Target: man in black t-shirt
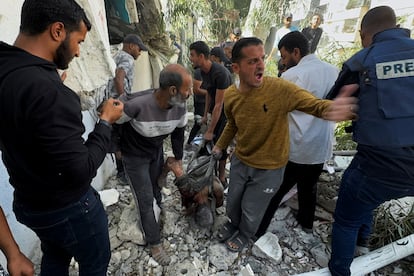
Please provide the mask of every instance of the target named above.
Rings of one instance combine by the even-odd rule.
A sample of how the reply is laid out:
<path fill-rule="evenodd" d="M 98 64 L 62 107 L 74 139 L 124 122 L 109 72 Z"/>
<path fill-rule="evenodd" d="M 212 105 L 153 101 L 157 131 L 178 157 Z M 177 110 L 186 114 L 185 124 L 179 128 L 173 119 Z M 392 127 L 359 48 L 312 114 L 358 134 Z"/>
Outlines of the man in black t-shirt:
<path fill-rule="evenodd" d="M 201 123 L 206 123 L 208 113 L 211 113 L 211 120 L 204 135 L 204 139 L 207 141 L 211 141 L 216 142 L 223 131 L 226 121 L 223 108 L 224 96 L 224 91 L 232 84 L 232 78 L 231 74 L 223 65 L 213 62 L 209 59 L 210 49 L 206 43 L 202 41 L 198 41 L 190 44 L 190 60 L 194 67 L 200 68 L 203 83 L 203 87 L 207 90 L 204 115 Z M 225 166 L 227 155 L 225 148 L 223 151 L 223 156 L 219 163 L 219 177 L 221 182 L 226 186 Z"/>
<path fill-rule="evenodd" d="M 320 39 L 323 31 L 322 28 L 319 27 L 321 23 L 321 19 L 320 15 L 316 14 L 312 17 L 312 18 L 310 26 L 303 29 L 302 32 L 308 40 L 310 48 L 310 53 L 314 53 L 315 52 Z"/>

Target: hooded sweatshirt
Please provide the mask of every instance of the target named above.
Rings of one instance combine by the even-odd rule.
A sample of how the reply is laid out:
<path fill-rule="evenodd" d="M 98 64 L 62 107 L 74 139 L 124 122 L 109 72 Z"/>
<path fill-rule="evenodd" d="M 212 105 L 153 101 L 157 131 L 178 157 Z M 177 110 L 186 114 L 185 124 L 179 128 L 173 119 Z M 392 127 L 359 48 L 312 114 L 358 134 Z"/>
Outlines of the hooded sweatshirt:
<path fill-rule="evenodd" d="M 14 201 L 32 210 L 49 210 L 64 207 L 80 199 L 83 194 L 90 188 L 90 184 L 105 156 L 110 146 L 110 127 L 103 124 L 97 124 L 86 141 L 81 137 L 85 130 L 82 119 L 80 100 L 77 94 L 63 84 L 57 72 L 56 65 L 16 47 L 0 42 L 0 148 L 3 161 L 8 171 L 11 185 L 15 188 Z"/>

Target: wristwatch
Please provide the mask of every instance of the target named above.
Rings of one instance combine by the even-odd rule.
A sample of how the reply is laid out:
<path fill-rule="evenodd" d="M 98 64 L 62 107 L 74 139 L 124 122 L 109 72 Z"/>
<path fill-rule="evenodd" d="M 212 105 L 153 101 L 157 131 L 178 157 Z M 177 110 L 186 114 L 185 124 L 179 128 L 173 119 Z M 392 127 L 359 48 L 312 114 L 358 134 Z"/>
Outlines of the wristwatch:
<path fill-rule="evenodd" d="M 112 128 L 112 124 L 107 121 L 100 118 L 98 118 L 97 123 L 98 124 L 102 124 L 110 128 L 111 130 Z"/>

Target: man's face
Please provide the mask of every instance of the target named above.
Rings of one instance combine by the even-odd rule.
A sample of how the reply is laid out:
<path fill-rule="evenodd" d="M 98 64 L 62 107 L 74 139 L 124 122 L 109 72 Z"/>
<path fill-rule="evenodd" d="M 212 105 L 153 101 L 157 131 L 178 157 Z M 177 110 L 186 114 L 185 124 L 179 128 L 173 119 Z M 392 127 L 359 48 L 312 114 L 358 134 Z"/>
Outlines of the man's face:
<path fill-rule="evenodd" d="M 135 61 L 138 57 L 139 57 L 141 53 L 141 49 L 138 45 L 134 44 L 131 44 L 131 53 L 130 53 L 133 57 Z"/>
<path fill-rule="evenodd" d="M 189 58 L 192 64 L 193 68 L 201 67 L 200 66 L 201 55 L 198 55 L 196 51 L 194 50 L 190 50 L 190 56 Z"/>
<path fill-rule="evenodd" d="M 240 35 L 237 35 L 233 33 L 231 34 L 230 35 L 230 41 L 235 42 L 236 42 L 240 39 Z"/>
<path fill-rule="evenodd" d="M 294 48 L 292 52 L 288 52 L 285 48 L 286 47 L 282 47 L 280 50 L 281 58 L 283 64 L 284 64 L 286 68 L 285 67 L 286 70 L 292 67 L 297 65 L 300 59 L 300 51 L 298 48 Z"/>
<path fill-rule="evenodd" d="M 264 45 L 252 45 L 246 47 L 241 50 L 243 58 L 236 63 L 233 63 L 233 71 L 239 75 L 240 82 L 240 86 L 244 86 L 247 88 L 257 88 L 262 84 L 265 67 L 264 61 L 265 55 Z"/>
<path fill-rule="evenodd" d="M 232 48 L 234 47 L 230 46 L 227 46 L 223 48 L 225 54 L 227 58 L 231 59 L 232 55 Z"/>
<path fill-rule="evenodd" d="M 186 101 L 192 93 L 192 89 L 193 85 L 192 83 L 192 79 L 190 75 L 185 75 L 187 76 L 184 76 L 183 82 L 181 86 L 175 95 L 170 97 L 169 102 L 170 105 L 173 106 L 185 107 Z"/>
<path fill-rule="evenodd" d="M 210 55 L 210 59 L 212 62 L 221 63 L 221 59 L 218 57 L 214 55 Z"/>
<path fill-rule="evenodd" d="M 80 45 L 84 40 L 86 36 L 87 32 L 87 28 L 82 21 L 80 25 L 80 30 L 76 31 L 70 32 L 72 33 L 66 32 L 65 40 L 61 42 L 55 53 L 54 60 L 53 60 L 56 65 L 58 69 L 64 70 L 68 68 L 69 64 L 74 57 L 78 57 L 80 54 Z"/>
<path fill-rule="evenodd" d="M 311 26 L 312 28 L 316 28 L 319 27 L 320 23 L 321 25 L 321 20 L 319 16 L 318 15 L 314 15 L 312 18 L 311 22 Z"/>
<path fill-rule="evenodd" d="M 285 17 L 283 22 L 285 27 L 288 28 L 291 26 L 292 22 L 292 17 Z"/>

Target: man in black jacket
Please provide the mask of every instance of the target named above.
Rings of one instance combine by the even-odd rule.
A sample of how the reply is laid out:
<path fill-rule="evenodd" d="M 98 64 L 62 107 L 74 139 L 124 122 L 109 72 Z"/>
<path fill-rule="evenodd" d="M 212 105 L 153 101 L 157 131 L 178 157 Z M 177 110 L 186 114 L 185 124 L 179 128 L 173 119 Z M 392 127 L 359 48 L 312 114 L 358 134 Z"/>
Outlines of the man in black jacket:
<path fill-rule="evenodd" d="M 110 99 L 103 105 L 98 122 L 86 141 L 81 137 L 85 130 L 83 125 L 79 96 L 63 83 L 56 69 L 66 69 L 70 61 L 81 53 L 79 47 L 92 27 L 83 9 L 73 0 L 26 0 L 22 7 L 20 31 L 13 46 L 0 42 L 0 136 L 0 145 L 3 161 L 8 170 L 11 185 L 15 188 L 13 207 L 17 220 L 34 231 L 40 239 L 42 252 L 41 275 L 68 275 L 68 267 L 73 256 L 78 263 L 81 275 L 105 275 L 110 258 L 110 247 L 106 215 L 97 193 L 90 185 L 110 146 L 111 124 L 119 118 L 122 112 L 123 104 L 117 100 Z"/>

